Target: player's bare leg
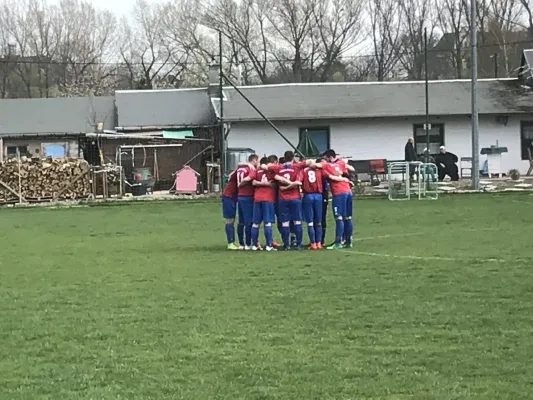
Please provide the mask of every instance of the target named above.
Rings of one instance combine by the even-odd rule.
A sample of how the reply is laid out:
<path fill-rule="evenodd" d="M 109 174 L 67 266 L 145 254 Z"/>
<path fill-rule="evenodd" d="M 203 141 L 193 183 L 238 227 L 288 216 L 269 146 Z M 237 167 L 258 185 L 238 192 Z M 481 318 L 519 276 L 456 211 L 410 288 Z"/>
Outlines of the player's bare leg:
<path fill-rule="evenodd" d="M 225 224 L 225 230 L 227 238 L 227 249 L 230 250 L 238 250 L 239 246 L 235 244 L 235 232 L 234 225 L 235 219 L 233 218 L 227 218 Z"/>

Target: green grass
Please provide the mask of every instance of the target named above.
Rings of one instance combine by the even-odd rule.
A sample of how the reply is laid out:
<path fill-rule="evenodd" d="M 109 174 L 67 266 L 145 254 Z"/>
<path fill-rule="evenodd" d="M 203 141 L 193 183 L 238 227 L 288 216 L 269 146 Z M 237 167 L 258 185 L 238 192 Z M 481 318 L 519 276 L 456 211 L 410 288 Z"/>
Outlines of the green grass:
<path fill-rule="evenodd" d="M 533 249 L 533 196 L 522 195 L 448 196 L 436 201 L 390 202 L 386 200 L 355 200 L 357 242 L 354 250 L 286 253 L 226 252 L 218 202 L 191 203 L 171 202 L 86 208 L 54 209 L 0 210 L 2 254 L 0 260 L 0 399 L 229 399 L 337 400 L 362 399 L 529 399 L 533 390 Z"/>

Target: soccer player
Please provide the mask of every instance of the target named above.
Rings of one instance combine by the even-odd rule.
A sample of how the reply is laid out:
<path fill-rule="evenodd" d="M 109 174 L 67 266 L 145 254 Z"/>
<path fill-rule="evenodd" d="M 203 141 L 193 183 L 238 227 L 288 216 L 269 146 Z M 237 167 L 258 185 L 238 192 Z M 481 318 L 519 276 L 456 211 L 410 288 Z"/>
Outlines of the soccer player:
<path fill-rule="evenodd" d="M 306 164 L 306 162 L 300 163 L 293 163 L 294 154 L 291 150 L 284 153 L 284 164 L 274 165 L 270 165 L 268 169 L 276 173 L 275 179 L 278 181 L 279 209 L 279 215 L 282 225 L 281 229 L 283 245 L 284 250 L 290 250 L 290 222 L 294 222 L 294 228 L 296 236 L 296 247 L 301 250 L 302 244 L 303 232 L 301 224 L 302 214 L 300 191 L 301 182 L 298 179 L 299 172 Z M 287 185 L 287 181 L 292 182 Z"/>
<path fill-rule="evenodd" d="M 322 172 L 322 196 L 323 200 L 322 207 L 322 221 L 321 226 L 322 230 L 321 241 L 321 246 L 324 247 L 325 245 L 325 241 L 327 225 L 327 213 L 329 206 L 329 187 L 327 178 L 324 176 L 324 172 Z M 325 162 L 325 159 L 317 159 L 315 163 L 320 163 Z"/>
<path fill-rule="evenodd" d="M 237 204 L 237 182 L 236 171 L 231 171 L 228 181 L 222 193 L 222 208 L 223 218 L 225 218 L 225 231 L 227 239 L 227 250 L 238 250 L 239 248 L 235 243 L 235 231 L 234 226 Z"/>
<path fill-rule="evenodd" d="M 344 160 L 338 159 L 335 151 L 330 149 L 324 153 L 324 157 L 327 163 L 323 164 L 324 175 L 328 178 L 332 195 L 332 204 L 336 226 L 335 235 L 335 244 L 326 248 L 331 250 L 343 248 L 342 242 L 343 236 L 345 239 L 345 243 L 344 247 L 352 248 L 352 241 L 351 241 L 353 229 L 352 216 L 352 194 L 350 182 L 348 178 L 342 176 L 342 174 L 347 174 L 348 170 Z"/>
<path fill-rule="evenodd" d="M 238 231 L 240 249 L 249 250 L 252 248 L 252 243 L 251 232 L 253 220 L 253 199 L 254 187 L 252 184 L 251 179 L 245 179 L 254 173 L 254 169 L 257 165 L 258 161 L 258 156 L 255 154 L 251 154 L 248 159 L 248 163 L 252 165 L 240 166 L 235 170 L 238 188 L 238 214 L 239 218 Z M 242 231 L 244 231 L 244 235 L 240 235 Z"/>
<path fill-rule="evenodd" d="M 322 249 L 322 222 L 323 200 L 322 194 L 323 190 L 322 177 L 323 172 L 316 163 L 312 165 L 304 168 L 301 173 L 301 177 L 303 197 L 302 204 L 303 218 L 306 223 L 310 242 L 310 249 Z"/>
<path fill-rule="evenodd" d="M 260 167 L 253 173 L 252 184 L 255 187 L 254 196 L 253 223 L 251 232 L 253 245 L 251 250 L 256 250 L 260 249 L 254 244 L 258 243 L 259 233 L 259 227 L 263 222 L 266 243 L 265 250 L 270 251 L 276 250 L 273 246 L 272 224 L 274 221 L 274 213 L 275 195 L 276 189 L 274 185 L 274 174 L 266 169 Z M 265 156 L 260 161 L 261 165 L 267 164 L 268 160 Z"/>
<path fill-rule="evenodd" d="M 274 189 L 275 197 L 274 208 L 274 212 L 276 220 L 278 231 L 281 237 L 282 226 L 279 217 L 278 196 L 278 192 L 277 181 L 273 180 L 272 182 Z M 267 165 L 277 165 L 278 163 L 278 157 L 275 155 L 270 155 L 267 159 Z M 271 245 L 276 248 L 281 246 L 280 244 L 273 240 Z M 261 165 L 265 168 L 268 169 L 266 165 Z"/>

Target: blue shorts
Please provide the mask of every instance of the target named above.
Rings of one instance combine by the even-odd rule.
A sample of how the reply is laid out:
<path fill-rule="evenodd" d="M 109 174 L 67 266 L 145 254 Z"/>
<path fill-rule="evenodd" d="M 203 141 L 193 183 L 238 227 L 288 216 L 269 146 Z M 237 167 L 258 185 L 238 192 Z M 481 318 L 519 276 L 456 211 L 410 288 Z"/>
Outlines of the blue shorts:
<path fill-rule="evenodd" d="M 256 224 L 264 223 L 266 224 L 275 222 L 274 217 L 274 202 L 262 201 L 260 202 L 254 202 L 253 215 L 253 223 Z"/>
<path fill-rule="evenodd" d="M 236 201 L 235 201 L 231 198 L 224 196 L 222 196 L 222 210 L 223 218 L 228 219 L 234 219 L 236 215 L 237 205 Z"/>
<path fill-rule="evenodd" d="M 321 193 L 309 193 L 304 195 L 302 203 L 303 220 L 307 223 L 317 222 L 320 223 L 322 222 L 323 201 L 323 197 Z"/>
<path fill-rule="evenodd" d="M 281 198 L 279 201 L 279 219 L 281 222 L 300 221 L 302 220 L 302 203 L 301 199 L 290 199 L 286 200 Z"/>
<path fill-rule="evenodd" d="M 238 196 L 238 208 L 239 224 L 253 224 L 253 211 L 254 207 L 253 196 Z"/>
<path fill-rule="evenodd" d="M 334 216 L 335 218 L 342 217 L 352 217 L 353 211 L 352 206 L 353 208 L 352 199 L 352 192 L 347 192 L 336 195 L 332 197 L 332 204 Z"/>

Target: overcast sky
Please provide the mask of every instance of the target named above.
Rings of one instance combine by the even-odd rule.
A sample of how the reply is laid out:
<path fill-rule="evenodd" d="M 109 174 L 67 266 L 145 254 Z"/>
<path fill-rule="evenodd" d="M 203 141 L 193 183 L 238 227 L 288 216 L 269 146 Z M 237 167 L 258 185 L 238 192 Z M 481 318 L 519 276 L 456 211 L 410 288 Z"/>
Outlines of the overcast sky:
<path fill-rule="evenodd" d="M 97 8 L 101 8 L 109 10 L 119 17 L 125 14 L 130 13 L 134 5 L 136 0 L 90 0 Z M 58 3 L 60 0 L 49 0 L 50 3 Z M 157 0 L 147 0 L 150 2 L 157 2 Z"/>

